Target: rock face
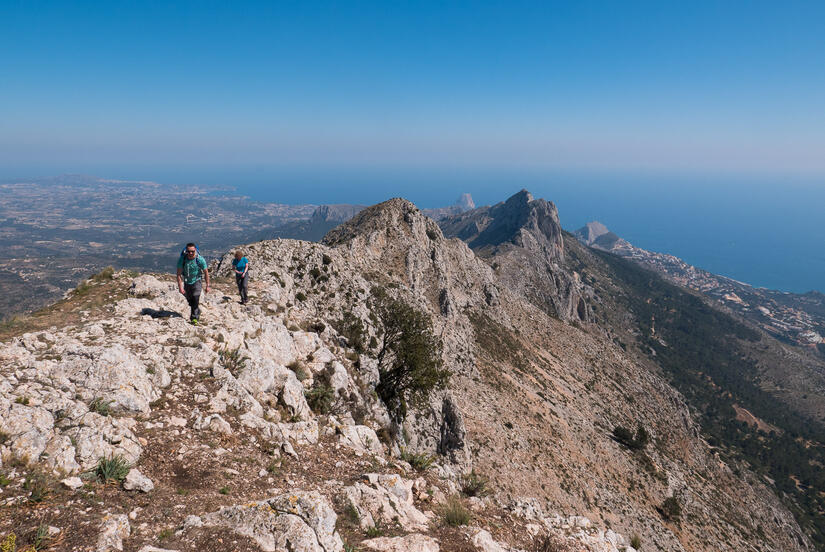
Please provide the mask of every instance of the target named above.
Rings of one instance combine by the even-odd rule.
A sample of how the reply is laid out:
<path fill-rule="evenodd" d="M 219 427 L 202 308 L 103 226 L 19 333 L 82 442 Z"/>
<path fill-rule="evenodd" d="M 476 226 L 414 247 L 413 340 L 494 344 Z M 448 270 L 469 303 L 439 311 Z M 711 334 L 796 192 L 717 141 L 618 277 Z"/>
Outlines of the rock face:
<path fill-rule="evenodd" d="M 467 243 L 475 252 L 493 265 L 500 279 L 518 295 L 525 297 L 543 310 L 564 320 L 590 321 L 592 313 L 587 299 L 591 292 L 579 279 L 578 274 L 565 266 L 563 234 L 556 205 L 543 199 L 534 199 L 528 191 L 522 190 L 505 201 L 491 207 L 481 207 L 460 215 L 443 219 L 439 223 L 446 236 L 459 238 Z"/>

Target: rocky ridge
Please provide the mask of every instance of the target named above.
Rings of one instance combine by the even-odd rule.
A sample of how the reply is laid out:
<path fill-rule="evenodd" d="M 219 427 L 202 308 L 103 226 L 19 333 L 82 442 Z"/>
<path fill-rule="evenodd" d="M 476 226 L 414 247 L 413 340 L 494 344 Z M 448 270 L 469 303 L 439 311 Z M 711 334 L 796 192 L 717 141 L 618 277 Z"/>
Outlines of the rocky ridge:
<path fill-rule="evenodd" d="M 157 545 L 176 550 L 343 550 L 345 543 L 369 550 L 532 550 L 546 542 L 572 550 L 632 550 L 629 535 L 638 535 L 647 550 L 805 550 L 809 548 L 789 513 L 757 479 L 733 474 L 702 442 L 681 397 L 651 371 L 599 336 L 548 315 L 543 304 L 521 299 L 524 281 L 492 267 L 460 240 L 446 239 L 439 226 L 407 201 L 397 199 L 364 210 L 316 244 L 286 240 L 265 241 L 243 247 L 254 266 L 251 306 L 237 305 L 228 281 L 204 297 L 205 325 L 194 327 L 184 322 L 185 303 L 169 277 L 116 275 L 115 283 L 129 281 L 129 296 L 85 316 L 81 323 L 21 334 L 0 346 L 0 425 L 5 514 L 0 531 L 27 537 L 33 528 L 55 524 L 64 550 L 150 550 Z M 389 415 L 373 391 L 380 377 L 373 349 L 358 351 L 338 327 L 345 312 L 360 320 L 368 338 L 379 334 L 370 312 L 370 290 L 381 286 L 431 315 L 452 379 L 449 387 L 435 393 L 391 436 Z M 562 258 L 552 224 L 554 208 L 523 195 L 516 203 L 536 208 L 521 224 L 514 247 L 543 252 L 541 268 Z M 472 514 L 469 527 L 445 526 L 441 515 L 472 469 L 489 477 L 492 495 L 461 498 Z M 608 435 L 616 423 L 647 426 L 657 444 L 642 455 L 631 455 Z M 120 456 L 131 466 L 129 490 L 99 483 L 101 461 Z M 35 501 L 31 482 L 63 477 L 63 489 Z M 670 496 L 681 503 L 682 521 L 663 518 L 657 509 Z M 331 388 L 333 404 L 324 409 L 306 399 Z M 421 474 L 408 462 L 438 454 L 434 466 Z M 491 214 L 488 226 L 512 229 L 499 218 L 505 211 Z M 228 256 L 214 266 L 218 276 L 228 275 Z M 494 245 L 509 255 L 515 249 L 503 241 Z M 31 504 L 46 504 L 46 515 L 33 508 Z"/>
<path fill-rule="evenodd" d="M 566 320 L 588 321 L 591 316 L 586 300 L 590 292 L 582 283 L 577 273 L 564 268 L 564 239 L 557 208 L 554 204 L 543 199 L 534 199 L 527 190 L 522 190 L 505 201 L 490 207 L 484 206 L 460 215 L 443 219 L 439 223 L 446 236 L 460 238 L 480 257 L 490 260 L 495 258 L 493 265 L 499 278 L 510 288 L 553 316 Z"/>

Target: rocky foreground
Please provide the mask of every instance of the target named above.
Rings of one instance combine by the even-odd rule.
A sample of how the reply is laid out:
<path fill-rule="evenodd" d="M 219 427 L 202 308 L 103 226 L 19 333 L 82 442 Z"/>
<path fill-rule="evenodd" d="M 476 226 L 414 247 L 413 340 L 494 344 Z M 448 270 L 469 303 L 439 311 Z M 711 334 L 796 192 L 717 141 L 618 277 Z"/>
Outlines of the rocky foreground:
<path fill-rule="evenodd" d="M 352 222 L 329 235 L 324 245 L 282 239 L 246 246 L 254 271 L 250 305 L 238 305 L 230 278 L 218 278 L 215 290 L 204 298 L 202 326 L 186 323 L 187 307 L 171 276 L 114 274 L 110 279 L 94 279 L 68 296 L 50 327 L 19 332 L 0 345 L 0 550 L 179 551 L 464 551 L 805 550 L 810 548 L 788 511 L 749 474 L 738 476 L 712 456 L 676 393 L 601 337 L 547 315 L 521 300 L 498 281 L 494 270 L 459 240 L 445 240 L 438 226 L 405 201 L 397 200 L 362 211 Z M 379 286 L 431 316 L 452 381 L 398 424 L 378 397 L 380 328 L 371 310 L 371 291 Z M 616 421 L 644 423 L 661 445 L 634 457 L 608 434 Z M 219 277 L 228 276 L 228 256 L 213 268 Z M 99 299 L 92 309 L 80 300 L 91 295 Z"/>

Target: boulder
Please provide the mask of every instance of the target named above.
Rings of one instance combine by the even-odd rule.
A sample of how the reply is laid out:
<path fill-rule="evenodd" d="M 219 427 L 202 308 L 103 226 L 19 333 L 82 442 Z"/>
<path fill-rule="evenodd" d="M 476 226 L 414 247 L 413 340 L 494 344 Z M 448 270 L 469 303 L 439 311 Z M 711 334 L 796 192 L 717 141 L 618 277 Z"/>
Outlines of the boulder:
<path fill-rule="evenodd" d="M 154 485 L 152 481 L 138 470 L 133 467 L 128 473 L 124 481 L 123 486 L 124 490 L 135 490 L 143 492 L 148 492 L 154 490 Z"/>

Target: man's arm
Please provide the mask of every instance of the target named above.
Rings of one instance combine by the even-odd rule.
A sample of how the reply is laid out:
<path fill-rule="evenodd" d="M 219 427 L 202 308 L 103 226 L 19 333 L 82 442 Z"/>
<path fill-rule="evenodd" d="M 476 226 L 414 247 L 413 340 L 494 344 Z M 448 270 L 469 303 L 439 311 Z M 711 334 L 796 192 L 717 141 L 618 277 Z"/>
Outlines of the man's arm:
<path fill-rule="evenodd" d="M 203 272 L 204 272 L 205 286 L 205 292 L 209 292 L 210 286 L 210 278 L 208 269 L 204 269 Z"/>
<path fill-rule="evenodd" d="M 184 294 L 185 293 L 183 284 L 182 269 L 183 268 L 177 268 L 177 281 L 180 293 Z"/>

